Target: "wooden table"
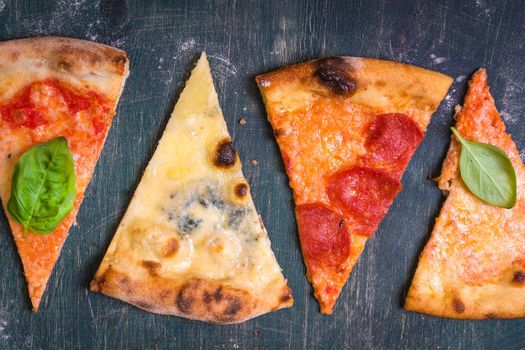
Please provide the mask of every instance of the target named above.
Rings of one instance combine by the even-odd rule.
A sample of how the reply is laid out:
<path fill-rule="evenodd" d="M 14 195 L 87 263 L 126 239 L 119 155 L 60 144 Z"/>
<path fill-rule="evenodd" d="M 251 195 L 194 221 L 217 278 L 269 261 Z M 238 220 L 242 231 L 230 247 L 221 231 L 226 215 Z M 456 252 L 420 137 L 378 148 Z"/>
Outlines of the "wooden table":
<path fill-rule="evenodd" d="M 352 1 L 185 1 L 159 2 L 63 0 L 57 2 L 0 0 L 0 40 L 43 35 L 61 35 L 93 40 L 125 49 L 131 61 L 131 73 L 118 108 L 118 113 L 78 217 L 78 225 L 71 230 L 37 315 L 31 312 L 20 262 L 3 213 L 0 222 L 0 349 L 114 349 L 200 348 L 235 349 L 398 349 L 444 349 L 519 348 L 525 346 L 525 320 L 458 321 L 435 318 L 404 311 L 401 306 L 418 259 L 444 198 L 427 176 L 438 173 L 448 145 L 454 106 L 462 101 L 470 74 L 479 67 L 487 67 L 494 98 L 520 150 L 525 150 L 525 2 L 518 0 L 436 1 L 374 0 Z M 295 306 L 235 326 L 215 326 L 178 318 L 151 314 L 87 289 L 169 117 L 170 112 L 199 53 L 204 50 L 208 53 L 223 110 L 255 199 L 255 203 L 266 224 L 276 254 L 295 296 Z M 441 71 L 456 78 L 449 94 L 433 118 L 426 136 L 403 177 L 403 189 L 362 256 L 340 298 L 333 316 L 321 316 L 306 277 L 297 239 L 292 200 L 282 162 L 253 76 L 290 63 L 331 55 L 370 56 L 409 63 Z M 238 124 L 240 118 L 246 119 L 247 125 Z"/>

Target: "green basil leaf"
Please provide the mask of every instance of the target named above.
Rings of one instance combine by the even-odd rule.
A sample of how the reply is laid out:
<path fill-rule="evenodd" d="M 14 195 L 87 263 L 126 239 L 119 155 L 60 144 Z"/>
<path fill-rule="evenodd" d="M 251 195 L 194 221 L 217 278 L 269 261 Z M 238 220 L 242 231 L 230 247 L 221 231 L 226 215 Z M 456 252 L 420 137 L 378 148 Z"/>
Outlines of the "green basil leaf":
<path fill-rule="evenodd" d="M 24 238 L 28 231 L 43 235 L 48 234 L 54 230 L 63 219 L 73 208 L 76 195 L 76 179 L 73 159 L 66 140 L 63 136 L 44 144 L 36 145 L 21 156 L 14 168 L 11 187 L 11 195 L 7 205 L 8 210 L 12 217 L 24 227 Z"/>
<path fill-rule="evenodd" d="M 499 148 L 493 145 L 483 143 L 468 141 L 461 137 L 455 128 L 451 128 L 454 134 L 462 146 L 460 158 L 460 174 L 463 181 L 471 192 L 478 198 L 491 205 L 498 207 L 510 209 L 515 205 L 517 196 L 517 183 L 515 170 L 511 162 L 505 153 Z"/>

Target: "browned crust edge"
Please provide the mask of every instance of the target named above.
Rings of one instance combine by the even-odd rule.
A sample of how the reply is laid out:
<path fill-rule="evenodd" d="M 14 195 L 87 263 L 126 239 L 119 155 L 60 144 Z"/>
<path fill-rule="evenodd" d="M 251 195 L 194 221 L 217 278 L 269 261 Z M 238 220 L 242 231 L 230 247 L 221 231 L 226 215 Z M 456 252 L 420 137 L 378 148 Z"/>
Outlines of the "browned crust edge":
<path fill-rule="evenodd" d="M 519 308 L 512 312 L 499 310 L 497 311 L 486 309 L 476 309 L 470 305 L 466 307 L 462 302 L 453 301 L 444 306 L 441 298 L 437 298 L 431 302 L 431 298 L 422 298 L 409 294 L 407 297 L 404 307 L 405 310 L 429 316 L 463 320 L 478 320 L 501 319 L 510 319 L 523 318 L 525 314 L 525 309 Z"/>
<path fill-rule="evenodd" d="M 12 40 L 0 42 L 0 58 L 3 64 L 11 64 L 16 62 L 21 59 L 36 59 L 42 62 L 46 61 L 56 70 L 75 74 L 80 73 L 98 73 L 102 71 L 122 75 L 126 75 L 129 63 L 125 52 L 119 49 L 106 45 L 85 40 L 62 37 L 49 36 L 47 37 L 38 37 Z"/>
<path fill-rule="evenodd" d="M 281 67 L 275 69 L 259 75 L 254 78 L 259 82 L 261 78 L 274 78 L 278 76 L 286 76 L 292 78 L 297 76 L 291 73 L 296 73 L 301 70 L 310 70 L 309 66 L 313 65 L 317 65 L 317 63 L 327 60 L 341 59 L 346 61 L 349 65 L 349 69 L 352 65 L 354 69 L 358 69 L 359 62 L 366 64 L 373 64 L 377 66 L 381 66 L 392 69 L 405 69 L 418 71 L 422 74 L 430 74 L 436 76 L 440 76 L 446 80 L 452 80 L 452 78 L 440 72 L 414 65 L 395 61 L 368 57 L 346 56 L 334 56 L 330 57 L 327 57 L 305 61 Z"/>
<path fill-rule="evenodd" d="M 265 313 L 294 305 L 291 291 L 284 280 L 274 294 L 257 297 L 249 291 L 232 287 L 225 283 L 204 278 L 189 278 L 185 280 L 174 280 L 152 275 L 144 278 L 133 278 L 128 274 L 114 269 L 110 266 L 102 273 L 96 275 L 90 286 L 91 290 L 116 298 L 150 312 L 167 315 L 172 315 L 217 324 L 233 324 L 245 321 Z"/>
<path fill-rule="evenodd" d="M 284 84 L 290 81 L 299 80 L 316 74 L 319 68 L 328 64 L 335 72 L 336 77 L 332 77 L 334 81 L 329 80 L 328 85 L 332 85 L 331 89 L 347 79 L 349 83 L 355 82 L 357 86 L 353 86 L 351 90 L 358 89 L 361 81 L 374 77 L 391 80 L 404 85 L 408 82 L 424 86 L 426 97 L 431 104 L 429 111 L 433 113 L 445 96 L 453 81 L 451 77 L 439 72 L 425 68 L 409 64 L 393 61 L 374 58 L 343 56 L 336 56 L 317 59 L 294 64 L 282 67 L 254 77 L 261 91 L 270 84 Z M 338 71 L 346 73 L 344 77 L 337 77 Z"/>

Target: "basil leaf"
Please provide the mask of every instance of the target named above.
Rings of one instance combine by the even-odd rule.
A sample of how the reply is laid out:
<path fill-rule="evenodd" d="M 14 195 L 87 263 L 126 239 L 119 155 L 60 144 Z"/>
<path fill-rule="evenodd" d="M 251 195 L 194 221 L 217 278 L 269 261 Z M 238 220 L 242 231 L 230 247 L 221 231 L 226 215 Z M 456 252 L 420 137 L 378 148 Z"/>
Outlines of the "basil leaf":
<path fill-rule="evenodd" d="M 73 208 L 76 195 L 76 179 L 73 160 L 65 137 L 59 137 L 45 144 L 35 146 L 21 156 L 14 168 L 11 187 L 11 195 L 7 205 L 8 210 L 12 217 L 24 227 L 24 238 L 28 231 L 43 235 L 48 234 L 54 230 L 66 215 L 70 213 Z"/>
<path fill-rule="evenodd" d="M 515 170 L 511 162 L 505 153 L 499 148 L 493 145 L 483 143 L 468 141 L 462 138 L 455 128 L 451 128 L 454 134 L 462 146 L 460 158 L 460 174 L 463 181 L 471 192 L 477 197 L 487 203 L 497 207 L 510 209 L 515 205 L 517 194 L 517 184 Z"/>

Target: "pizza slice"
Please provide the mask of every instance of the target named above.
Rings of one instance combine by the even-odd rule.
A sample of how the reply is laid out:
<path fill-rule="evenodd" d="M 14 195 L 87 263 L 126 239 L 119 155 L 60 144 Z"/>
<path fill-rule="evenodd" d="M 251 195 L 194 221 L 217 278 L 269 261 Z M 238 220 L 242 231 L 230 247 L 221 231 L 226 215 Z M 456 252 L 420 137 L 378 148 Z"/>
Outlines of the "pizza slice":
<path fill-rule="evenodd" d="M 472 77 L 463 107 L 457 110 L 455 128 L 464 139 L 493 145 L 499 148 L 508 156 L 515 170 L 517 182 L 517 201 L 511 209 L 498 208 L 484 202 L 471 193 L 461 178 L 458 167 L 461 148 L 457 141 L 453 138 L 438 181 L 439 188 L 448 194 L 429 240 L 420 258 L 405 304 L 405 309 L 437 316 L 465 319 L 506 318 L 525 317 L 525 169 L 515 144 L 507 133 L 488 88 L 486 70 L 480 69 Z"/>
<path fill-rule="evenodd" d="M 251 198 L 248 184 L 242 173 L 240 159 L 234 150 L 219 104 L 206 55 L 203 53 L 192 73 L 175 107 L 161 139 L 91 285 L 91 289 L 122 300 L 151 312 L 172 315 L 220 324 L 240 322 L 273 310 L 291 306 L 293 302 L 292 296 L 272 251 L 268 237 Z"/>
<path fill-rule="evenodd" d="M 37 311 L 49 278 L 70 228 L 73 223 L 107 136 L 123 86 L 128 74 L 128 59 L 123 51 L 104 45 L 81 40 L 55 37 L 43 37 L 0 42 L 0 174 L 0 196 L 23 266 L 33 310 Z"/>
<path fill-rule="evenodd" d="M 365 242 L 376 230 L 401 187 L 401 177 L 411 157 L 422 140 L 431 116 L 446 94 L 453 79 L 439 73 L 404 64 L 368 58 L 332 57 L 290 66 L 257 77 L 256 79 L 264 99 L 269 119 L 278 142 L 293 192 L 300 241 L 308 276 L 323 313 L 330 314 L 349 275 L 365 246 Z"/>

